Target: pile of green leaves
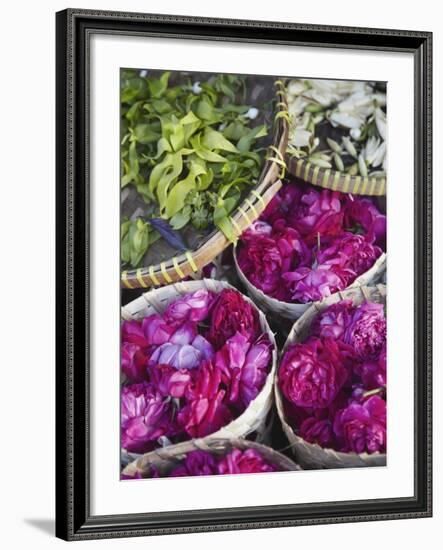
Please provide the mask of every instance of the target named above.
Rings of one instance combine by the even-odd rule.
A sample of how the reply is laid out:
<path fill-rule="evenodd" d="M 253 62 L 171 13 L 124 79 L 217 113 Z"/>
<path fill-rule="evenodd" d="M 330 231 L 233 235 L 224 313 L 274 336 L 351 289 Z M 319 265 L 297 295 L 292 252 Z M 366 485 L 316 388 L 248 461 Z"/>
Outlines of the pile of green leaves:
<path fill-rule="evenodd" d="M 239 202 L 243 189 L 256 184 L 260 173 L 261 159 L 256 140 L 268 133 L 265 125 L 252 126 L 250 118 L 246 116 L 250 106 L 237 104 L 236 99 L 244 93 L 244 78 L 230 75 L 219 75 L 197 85 L 189 81 L 176 85 L 169 85 L 170 72 L 163 72 L 159 78 L 141 76 L 135 70 L 123 70 L 121 76 L 121 163 L 122 167 L 121 186 L 133 185 L 146 203 L 146 219 L 124 220 L 122 226 L 122 262 L 135 267 L 139 266 L 149 245 L 160 236 L 156 228 L 148 222 L 152 218 L 167 219 L 172 230 L 180 230 L 190 223 L 197 229 L 205 229 L 215 224 L 231 241 L 235 239 L 229 216 Z"/>

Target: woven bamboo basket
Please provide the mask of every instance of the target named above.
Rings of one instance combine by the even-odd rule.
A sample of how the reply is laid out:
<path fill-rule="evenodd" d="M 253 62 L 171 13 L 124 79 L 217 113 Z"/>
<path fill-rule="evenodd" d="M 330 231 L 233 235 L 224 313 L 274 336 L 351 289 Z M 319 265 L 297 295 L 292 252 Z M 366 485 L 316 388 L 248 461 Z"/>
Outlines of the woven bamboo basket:
<path fill-rule="evenodd" d="M 296 471 L 302 469 L 290 459 L 284 455 L 267 446 L 243 439 L 212 439 L 208 441 L 201 439 L 195 439 L 193 440 L 163 448 L 144 454 L 126 466 L 122 472 L 122 474 L 132 477 L 138 474 L 142 477 L 149 477 L 153 466 L 162 475 L 168 474 L 174 468 L 180 464 L 188 453 L 197 450 L 203 450 L 220 457 L 225 455 L 234 449 L 244 450 L 251 449 L 257 450 L 267 462 L 278 467 L 283 471 Z"/>
<path fill-rule="evenodd" d="M 234 248 L 234 260 L 238 276 L 247 290 L 248 295 L 252 298 L 259 308 L 277 317 L 281 316 L 291 320 L 295 320 L 301 317 L 304 313 L 314 302 L 303 303 L 289 303 L 280 301 L 267 295 L 262 291 L 251 284 L 240 268 L 237 259 L 236 248 Z M 370 269 L 355 279 L 353 283 L 345 290 L 366 286 L 376 283 L 383 275 L 386 269 L 386 264 L 387 258 L 386 253 L 382 253 Z M 339 296 L 340 292 L 336 292 L 331 297 Z"/>
<path fill-rule="evenodd" d="M 297 435 L 286 420 L 283 405 L 283 397 L 276 382 L 275 389 L 276 408 L 282 424 L 283 429 L 291 445 L 291 449 L 298 463 L 307 469 L 322 468 L 344 468 L 386 465 L 386 454 L 382 453 L 367 454 L 345 453 L 322 447 L 317 444 L 308 443 Z M 331 305 L 345 299 L 350 299 L 356 305 L 369 301 L 380 303 L 386 303 L 386 287 L 380 284 L 374 287 L 365 286 L 337 293 L 318 303 L 313 304 L 294 325 L 282 350 L 282 355 L 290 344 L 302 342 L 307 338 L 311 324 L 318 313 L 322 311 Z"/>
<path fill-rule="evenodd" d="M 365 177 L 358 175 L 353 176 L 336 170 L 322 168 L 303 159 L 297 159 L 286 152 L 285 159 L 288 173 L 313 185 L 339 192 L 370 196 L 382 196 L 386 194 L 386 177 Z"/>
<path fill-rule="evenodd" d="M 266 434 L 267 417 L 273 404 L 274 397 L 273 392 L 273 384 L 277 358 L 277 349 L 274 336 L 269 327 L 264 313 L 258 310 L 260 326 L 263 332 L 266 332 L 273 346 L 271 367 L 262 390 L 241 415 L 216 432 L 205 437 L 204 442 L 212 439 L 235 438 L 242 438 L 254 433 L 256 440 L 260 440 Z M 121 317 L 125 320 L 138 320 L 156 313 L 162 313 L 169 304 L 185 294 L 204 288 L 217 294 L 226 288 L 235 289 L 228 283 L 211 279 L 201 279 L 203 280 L 181 282 L 156 289 L 147 292 L 121 309 Z M 256 307 L 250 299 L 244 296 L 246 300 Z"/>
<path fill-rule="evenodd" d="M 247 195 L 230 218 L 237 237 L 258 218 L 272 198 L 281 187 L 281 180 L 285 174 L 284 154 L 287 146 L 289 116 L 287 111 L 286 96 L 284 89 L 284 83 L 280 80 L 275 80 L 275 94 L 278 100 L 276 113 L 274 117 L 274 130 L 272 142 L 268 147 L 264 165 L 258 183 Z M 121 271 L 121 286 L 129 289 L 157 287 L 182 280 L 198 271 L 210 262 L 226 248 L 231 243 L 220 230 L 214 229 L 196 248 L 177 255 L 168 256 L 164 261 L 136 269 L 126 270 Z"/>

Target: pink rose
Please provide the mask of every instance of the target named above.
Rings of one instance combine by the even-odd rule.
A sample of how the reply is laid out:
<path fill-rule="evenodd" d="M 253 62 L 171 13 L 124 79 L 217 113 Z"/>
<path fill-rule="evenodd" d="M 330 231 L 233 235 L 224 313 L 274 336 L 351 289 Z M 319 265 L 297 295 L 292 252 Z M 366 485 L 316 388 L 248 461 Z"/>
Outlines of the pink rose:
<path fill-rule="evenodd" d="M 310 328 L 310 332 L 312 336 L 329 337 L 335 339 L 342 339 L 351 321 L 354 308 L 352 301 L 348 300 L 343 300 L 328 307 L 316 316 Z"/>
<path fill-rule="evenodd" d="M 370 453 L 386 451 L 386 402 L 378 396 L 374 395 L 365 401 L 363 404 L 353 403 L 346 408 L 338 412 L 334 421 L 334 432 L 341 442 L 341 446 L 340 450 L 343 452 Z"/>
<path fill-rule="evenodd" d="M 250 302 L 245 300 L 239 292 L 231 289 L 224 289 L 218 296 L 212 312 L 209 331 L 206 338 L 213 344 L 216 350 L 221 348 L 227 340 L 237 332 L 241 333 L 249 341 L 254 340 L 261 331 L 258 318 L 258 313 L 256 309 Z"/>
<path fill-rule="evenodd" d="M 350 278 L 355 277 L 355 273 L 346 268 L 340 269 L 334 268 L 329 265 L 319 265 L 315 268 L 301 267 L 291 272 L 284 273 L 282 277 L 292 301 L 302 303 L 321 300 L 340 290 L 346 288 L 347 282 Z"/>
<path fill-rule="evenodd" d="M 351 233 L 344 232 L 332 239 L 329 243 L 326 248 L 322 248 L 318 253 L 317 260 L 319 264 L 330 265 L 334 269 L 335 267 L 348 269 L 357 276 L 362 274 L 369 270 L 374 264 L 378 257 L 382 254 L 382 250 L 377 246 L 373 245 L 369 242 L 361 235 L 355 235 Z M 348 286 L 355 277 L 353 275 L 347 282 Z"/>
<path fill-rule="evenodd" d="M 234 449 L 219 462 L 219 474 L 234 474 L 257 473 L 279 471 L 278 467 L 265 461 L 261 454 L 256 449 L 248 449 L 241 451 L 238 449 Z"/>
<path fill-rule="evenodd" d="M 349 363 L 353 356 L 350 347 L 339 341 L 335 341 L 329 338 L 320 339 L 312 336 L 307 341 L 289 346 L 282 359 L 278 375 L 278 382 L 285 398 L 290 402 L 300 407 L 323 408 L 332 403 L 347 380 L 349 375 Z"/>
<path fill-rule="evenodd" d="M 371 302 L 366 302 L 356 308 L 351 321 L 345 333 L 344 341 L 352 346 L 361 359 L 374 359 L 378 356 L 386 342 L 386 319 L 384 315 L 384 305 Z"/>

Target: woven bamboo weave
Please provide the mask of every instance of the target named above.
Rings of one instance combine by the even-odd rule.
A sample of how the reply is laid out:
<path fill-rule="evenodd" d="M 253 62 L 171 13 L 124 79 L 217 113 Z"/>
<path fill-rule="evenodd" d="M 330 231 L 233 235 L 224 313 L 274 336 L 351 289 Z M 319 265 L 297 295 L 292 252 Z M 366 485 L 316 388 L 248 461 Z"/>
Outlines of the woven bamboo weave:
<path fill-rule="evenodd" d="M 344 468 L 386 465 L 386 454 L 380 453 L 367 454 L 345 453 L 322 447 L 317 444 L 311 444 L 299 437 L 287 421 L 284 411 L 283 402 L 283 397 L 277 383 L 278 370 L 276 374 L 275 393 L 276 407 L 284 431 L 288 439 L 296 461 L 303 467 L 307 469 L 322 468 Z M 382 284 L 372 287 L 365 286 L 340 292 L 333 295 L 318 303 L 313 304 L 294 325 L 289 335 L 282 351 L 282 357 L 289 345 L 303 341 L 308 337 L 310 327 L 317 314 L 333 304 L 346 299 L 351 300 L 356 305 L 369 301 L 380 303 L 386 303 L 386 287 Z"/>

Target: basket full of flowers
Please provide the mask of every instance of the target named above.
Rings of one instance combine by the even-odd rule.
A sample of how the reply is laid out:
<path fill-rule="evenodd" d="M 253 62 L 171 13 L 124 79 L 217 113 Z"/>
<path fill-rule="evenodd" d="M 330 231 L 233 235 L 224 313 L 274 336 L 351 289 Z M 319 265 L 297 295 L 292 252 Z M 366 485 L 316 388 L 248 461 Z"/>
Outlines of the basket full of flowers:
<path fill-rule="evenodd" d="M 288 143 L 286 158 L 289 173 L 314 185 L 353 194 L 380 196 L 386 194 L 386 84 L 380 82 L 350 81 L 313 79 L 293 79 L 287 82 L 287 99 L 290 118 Z"/>
<path fill-rule="evenodd" d="M 277 353 L 274 338 L 263 313 L 246 297 L 225 282 L 204 279 L 199 281 L 182 282 L 149 291 L 122 308 L 121 349 L 122 384 L 121 393 L 121 438 L 122 454 L 141 454 L 192 439 L 209 439 L 253 437 L 259 439 L 266 427 L 266 418 L 273 402 L 273 382 Z"/>
<path fill-rule="evenodd" d="M 339 293 L 311 306 L 294 325 L 284 347 L 277 372 L 275 389 L 277 410 L 285 433 L 298 463 L 307 468 L 334 468 L 385 465 L 387 440 L 386 424 L 386 286 L 379 285 L 375 287 L 361 287 Z"/>
<path fill-rule="evenodd" d="M 196 439 L 153 451 L 143 455 L 126 466 L 122 472 L 122 479 L 136 479 L 147 478 L 237 474 L 274 472 L 283 471 L 294 471 L 302 469 L 291 460 L 291 459 L 275 450 L 259 443 L 243 439 L 211 439 L 206 441 Z"/>
<path fill-rule="evenodd" d="M 371 284 L 377 281 L 386 268 L 386 217 L 372 198 L 355 196 L 318 188 L 298 181 L 286 182 L 257 221 L 244 232 L 235 250 L 234 256 L 238 275 L 250 295 L 261 308 L 272 314 L 294 320 L 300 317 L 309 305 L 345 289 Z"/>

